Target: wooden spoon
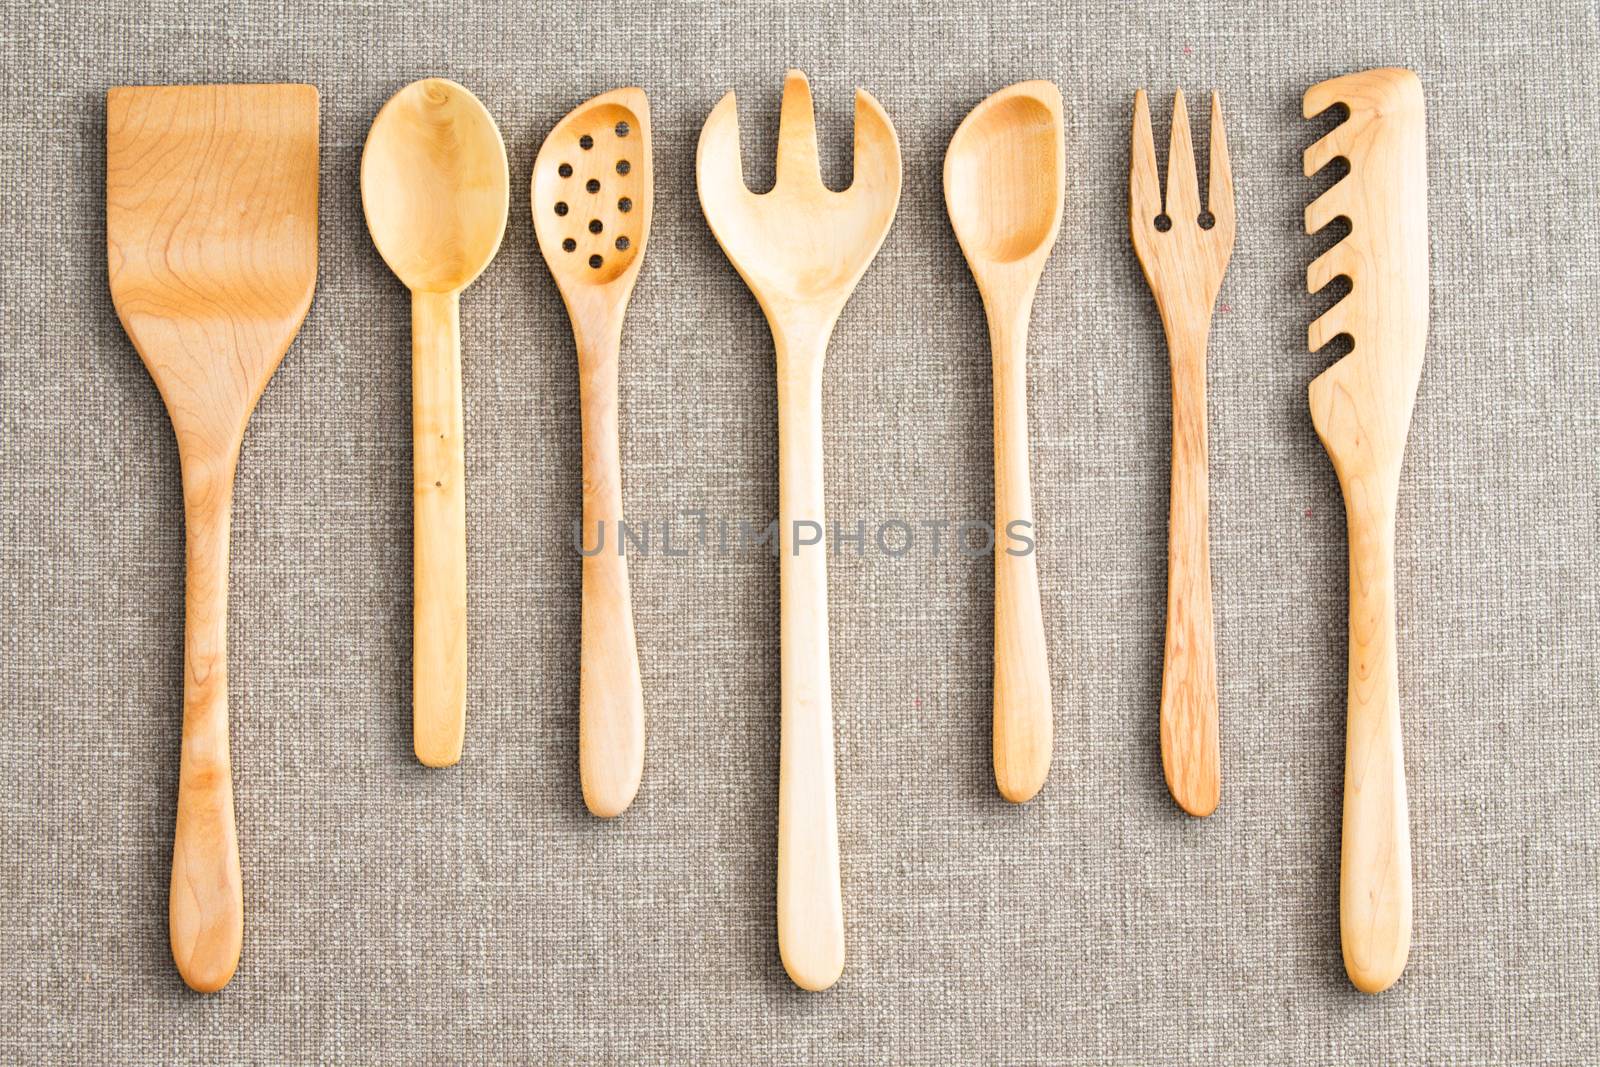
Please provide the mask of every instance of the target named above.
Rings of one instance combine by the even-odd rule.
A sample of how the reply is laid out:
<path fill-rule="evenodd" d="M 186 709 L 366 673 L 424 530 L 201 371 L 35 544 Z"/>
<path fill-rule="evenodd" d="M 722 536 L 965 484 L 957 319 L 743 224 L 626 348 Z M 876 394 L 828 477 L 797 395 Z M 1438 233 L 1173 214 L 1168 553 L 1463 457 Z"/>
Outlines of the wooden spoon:
<path fill-rule="evenodd" d="M 948 213 L 983 299 L 989 323 L 993 360 L 996 568 L 993 759 L 998 789 L 1007 800 L 1020 803 L 1034 797 L 1045 781 L 1051 761 L 1053 734 L 1051 690 L 1035 553 L 1017 548 L 1017 533 L 1032 538 L 1033 520 L 1029 479 L 1025 373 L 1028 325 L 1037 285 L 1056 238 L 1062 214 L 1065 162 L 1062 101 L 1058 88 L 1049 81 L 1030 81 L 1005 88 L 978 104 L 958 128 L 946 153 L 944 177 Z"/>
<path fill-rule="evenodd" d="M 714 235 L 763 308 L 774 338 L 777 362 L 781 645 L 781 722 L 778 845 L 777 923 L 780 954 L 791 980 L 806 990 L 826 989 L 843 973 L 844 941 L 836 819 L 828 629 L 821 403 L 822 368 L 832 326 L 885 237 L 898 205 L 902 162 L 893 126 L 877 101 L 861 89 L 856 96 L 854 179 L 843 193 L 827 190 L 820 178 L 812 97 L 804 73 L 790 70 L 782 102 L 775 185 L 767 194 L 752 194 L 743 182 L 736 100 L 730 91 L 711 112 L 699 136 L 697 181 L 702 207 Z"/>
<path fill-rule="evenodd" d="M 412 292 L 412 389 L 414 473 L 414 645 L 413 678 L 414 747 L 419 760 L 427 766 L 449 766 L 460 760 L 464 740 L 467 648 L 464 446 L 459 327 L 459 295 L 491 262 L 502 239 L 508 215 L 509 177 L 505 148 L 491 115 L 467 89 L 447 79 L 424 79 L 404 87 L 384 105 L 371 127 L 362 158 L 361 189 L 368 229 L 385 262 Z"/>
<path fill-rule="evenodd" d="M 613 817 L 627 808 L 635 796 L 642 776 L 644 741 L 643 701 L 626 566 L 619 539 L 622 504 L 617 392 L 620 339 L 626 307 L 639 272 L 650 225 L 653 176 L 647 95 L 638 88 L 623 88 L 590 99 L 559 122 L 543 143 L 534 165 L 531 192 L 533 217 L 540 248 L 563 296 L 573 327 L 578 357 L 583 445 L 583 568 L 579 716 L 580 779 L 586 806 L 598 817 Z"/>
<path fill-rule="evenodd" d="M 107 98 L 107 240 L 110 288 L 118 315 L 161 393 L 177 436 L 185 510 L 187 566 L 183 735 L 169 910 L 170 948 L 186 984 L 203 993 L 221 989 L 235 973 L 242 945 L 243 905 L 228 742 L 227 611 L 229 537 L 234 479 L 247 419 L 310 308 L 317 267 L 318 93 L 309 84 L 113 88 Z"/>

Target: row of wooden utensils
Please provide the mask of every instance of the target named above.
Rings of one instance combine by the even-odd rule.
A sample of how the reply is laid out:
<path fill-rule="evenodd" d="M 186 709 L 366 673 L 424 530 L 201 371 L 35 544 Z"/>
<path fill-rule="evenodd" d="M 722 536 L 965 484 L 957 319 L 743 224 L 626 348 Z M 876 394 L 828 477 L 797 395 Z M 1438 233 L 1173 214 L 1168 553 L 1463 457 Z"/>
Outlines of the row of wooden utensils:
<path fill-rule="evenodd" d="M 110 282 L 118 314 L 162 393 L 178 438 L 188 535 L 184 726 L 170 903 L 171 946 L 180 974 L 197 991 L 219 990 L 237 969 L 244 913 L 227 738 L 226 622 L 228 538 L 234 475 L 247 417 L 309 310 L 317 258 L 318 94 L 305 84 L 113 88 L 108 97 L 107 218 Z M 1308 233 L 1342 216 L 1352 231 L 1308 268 L 1312 292 L 1343 275 L 1352 292 L 1310 327 L 1310 348 L 1349 333 L 1355 348 L 1310 385 L 1311 415 L 1346 493 L 1351 571 L 1349 709 L 1340 914 L 1347 972 L 1359 988 L 1377 992 L 1397 979 L 1408 953 L 1411 910 L 1409 844 L 1399 726 L 1393 583 L 1394 516 L 1400 464 L 1427 331 L 1427 253 L 1423 95 L 1411 72 L 1387 68 L 1332 79 L 1305 94 L 1307 118 L 1342 104 L 1350 117 L 1305 152 L 1307 176 L 1341 156 L 1352 171 L 1306 209 Z M 779 953 L 792 980 L 808 990 L 830 987 L 844 968 L 844 926 L 836 828 L 825 548 L 795 539 L 800 523 L 823 521 L 821 381 L 830 330 L 890 228 L 901 190 L 900 146 L 887 113 L 865 90 L 856 93 L 853 184 L 835 193 L 819 179 L 813 105 L 805 75 L 790 70 L 784 91 L 774 188 L 757 196 L 744 186 L 734 94 L 717 103 L 699 135 L 696 184 L 709 227 L 765 312 L 773 335 L 778 383 L 781 688 L 777 911 Z M 465 736 L 467 611 L 460 295 L 497 253 L 508 217 L 509 171 L 501 135 L 485 107 L 458 83 L 430 78 L 402 88 L 376 115 L 362 156 L 361 188 L 368 228 L 381 256 L 412 293 L 414 505 L 414 741 L 418 759 L 438 768 L 459 761 Z M 1165 327 L 1172 367 L 1173 417 L 1167 627 L 1159 738 L 1168 785 L 1183 810 L 1204 817 L 1218 805 L 1220 770 L 1208 531 L 1205 358 L 1210 318 L 1235 240 L 1234 186 L 1218 98 L 1211 99 L 1209 191 L 1202 207 L 1186 107 L 1176 96 L 1164 194 L 1144 91 L 1135 94 L 1129 192 L 1131 238 Z M 653 184 L 649 106 L 642 90 L 627 87 L 588 100 L 553 127 L 532 166 L 531 209 L 539 245 L 571 315 L 581 386 L 584 538 L 623 517 L 616 387 L 623 319 L 650 232 Z M 1066 167 L 1061 94 L 1051 82 L 1033 80 L 995 92 L 970 113 L 950 142 L 943 172 L 947 210 L 988 312 L 993 359 L 996 530 L 1032 520 L 1025 399 L 1026 337 L 1035 291 L 1060 226 Z M 595 815 L 613 817 L 630 805 L 641 779 L 646 731 L 625 556 L 598 551 L 582 558 L 579 766 L 584 800 Z M 1040 790 L 1052 759 L 1052 703 L 1035 555 L 995 551 L 994 768 L 1000 794 L 1020 804 Z"/>

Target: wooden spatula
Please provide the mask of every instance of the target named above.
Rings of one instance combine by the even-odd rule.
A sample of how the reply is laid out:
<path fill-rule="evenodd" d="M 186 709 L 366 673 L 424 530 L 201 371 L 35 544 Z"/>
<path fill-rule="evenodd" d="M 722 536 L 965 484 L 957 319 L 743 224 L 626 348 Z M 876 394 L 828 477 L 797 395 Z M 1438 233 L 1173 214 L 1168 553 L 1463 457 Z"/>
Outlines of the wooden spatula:
<path fill-rule="evenodd" d="M 107 231 L 110 286 L 119 317 L 162 395 L 177 436 L 185 508 L 187 572 L 183 736 L 169 914 L 172 953 L 184 981 L 202 993 L 220 989 L 234 974 L 242 944 L 242 892 L 228 745 L 226 621 L 230 516 L 235 470 L 248 417 L 308 311 L 317 271 L 318 93 L 309 84 L 113 88 L 107 99 Z"/>
<path fill-rule="evenodd" d="M 1353 337 L 1353 350 L 1309 384 L 1312 422 L 1335 468 L 1346 501 L 1350 581 L 1347 745 L 1343 809 L 1340 903 L 1342 946 L 1347 973 L 1357 989 L 1374 994 L 1396 982 L 1408 958 L 1412 912 L 1409 830 L 1399 711 L 1394 544 L 1400 469 L 1424 354 L 1428 324 L 1428 258 L 1424 98 L 1419 80 L 1410 70 L 1388 68 L 1347 75 L 1314 86 L 1303 97 L 1307 119 L 1342 103 L 1350 117 L 1304 152 L 1304 171 L 1311 177 L 1337 156 L 1348 159 L 1351 172 L 1306 207 L 1305 230 L 1314 234 L 1339 216 L 1349 219 L 1352 232 L 1308 266 L 1308 288 L 1315 293 L 1339 275 L 1350 278 L 1351 292 L 1310 325 L 1307 342 L 1314 353 L 1341 333 Z"/>

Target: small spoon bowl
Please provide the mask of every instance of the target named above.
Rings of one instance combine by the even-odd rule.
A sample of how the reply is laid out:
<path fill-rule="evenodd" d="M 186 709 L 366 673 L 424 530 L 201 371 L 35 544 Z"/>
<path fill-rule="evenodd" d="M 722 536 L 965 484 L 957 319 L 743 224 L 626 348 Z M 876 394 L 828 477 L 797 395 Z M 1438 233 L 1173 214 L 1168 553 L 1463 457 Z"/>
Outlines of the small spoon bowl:
<path fill-rule="evenodd" d="M 412 83 L 394 95 L 379 112 L 371 128 L 362 157 L 361 182 L 364 210 L 371 237 L 388 266 L 412 292 L 456 292 L 466 287 L 487 267 L 501 243 L 508 215 L 509 185 L 507 158 L 502 138 L 489 112 L 467 88 L 447 79 L 429 78 Z"/>
<path fill-rule="evenodd" d="M 1061 219 L 1064 153 L 1060 127 L 1059 91 L 1049 82 L 1026 82 L 988 98 L 970 113 L 952 138 L 946 161 L 946 196 L 952 223 L 967 255 L 999 263 L 1013 263 L 1053 243 Z"/>

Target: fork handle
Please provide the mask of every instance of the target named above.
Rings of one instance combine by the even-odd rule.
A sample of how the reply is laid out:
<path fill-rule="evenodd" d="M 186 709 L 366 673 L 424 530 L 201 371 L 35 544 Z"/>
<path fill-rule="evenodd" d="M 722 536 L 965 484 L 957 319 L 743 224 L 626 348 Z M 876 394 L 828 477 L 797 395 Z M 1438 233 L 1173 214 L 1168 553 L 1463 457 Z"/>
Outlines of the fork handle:
<path fill-rule="evenodd" d="M 993 765 L 997 786 L 1004 799 L 1019 804 L 1032 798 L 1042 787 L 1050 769 L 1053 741 L 1053 714 L 1049 670 L 1036 558 L 1037 533 L 1033 524 L 1029 470 L 1025 371 L 1028 301 L 1019 301 L 1021 306 L 989 308 L 993 362 L 995 485 L 995 548 Z"/>
<path fill-rule="evenodd" d="M 1163 770 L 1172 796 L 1183 810 L 1194 816 L 1209 816 L 1218 804 L 1220 789 L 1218 705 L 1208 527 L 1208 458 L 1206 388 L 1206 336 L 1169 335 L 1172 381 L 1172 447 L 1169 522 L 1167 614 L 1159 724 Z"/>
<path fill-rule="evenodd" d="M 836 793 L 829 654 L 821 406 L 821 375 L 826 333 L 792 343 L 778 335 L 779 518 L 781 645 L 781 719 L 778 826 L 777 919 L 780 955 L 791 980 L 806 990 L 822 990 L 832 985 L 842 972 L 844 961 L 843 915 L 836 819 Z"/>
<path fill-rule="evenodd" d="M 426 766 L 443 767 L 459 762 L 464 742 L 467 652 L 464 433 L 459 328 L 459 292 L 413 294 L 413 344 L 412 381 L 414 490 L 413 721 L 415 754 Z"/>
<path fill-rule="evenodd" d="M 233 484 L 238 445 L 223 457 L 202 457 L 185 452 L 182 467 L 186 531 L 186 597 L 183 724 L 174 848 L 169 900 L 169 934 L 174 961 L 186 984 L 199 992 L 215 992 L 233 976 L 241 953 L 243 922 L 242 883 L 234 813 L 228 731 L 227 632 L 228 564 Z"/>

